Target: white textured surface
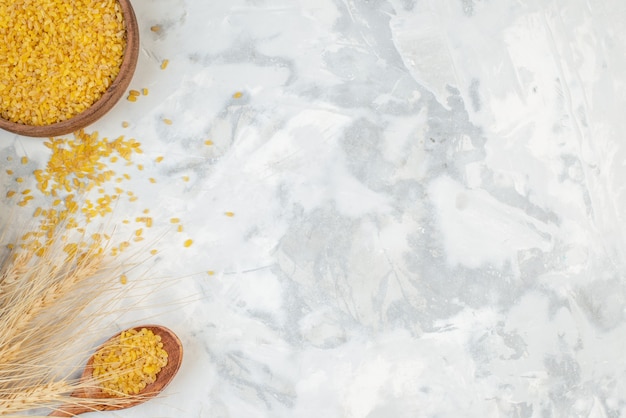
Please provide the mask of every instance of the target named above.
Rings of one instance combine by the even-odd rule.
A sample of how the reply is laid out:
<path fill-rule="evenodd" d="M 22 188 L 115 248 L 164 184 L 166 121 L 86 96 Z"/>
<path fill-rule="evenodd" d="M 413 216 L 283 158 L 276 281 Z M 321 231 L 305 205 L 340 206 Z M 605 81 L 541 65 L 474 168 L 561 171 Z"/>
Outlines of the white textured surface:
<path fill-rule="evenodd" d="M 163 417 L 614 417 L 626 415 L 625 225 L 626 89 L 626 4 L 621 0 L 420 0 L 265 0 L 253 1 L 156 0 L 134 2 L 142 32 L 142 52 L 133 88 L 149 87 L 151 94 L 135 103 L 124 101 L 94 126 L 103 136 L 134 135 L 144 146 L 147 176 L 158 178 L 156 187 L 135 176 L 131 183 L 154 218 L 181 217 L 186 229 L 183 235 L 170 231 L 157 242 L 162 254 L 151 269 L 155 282 L 179 278 L 176 291 L 164 297 L 174 301 L 174 311 L 157 318 L 180 334 L 187 350 L 183 368 L 163 398 L 111 417 Z M 44 163 L 47 156 L 40 140 L 0 133 L 0 150 Z M 148 30 L 154 23 L 164 26 L 160 35 Z M 187 236 L 196 241 L 190 249 L 181 246 Z M 165 72 L 158 67 L 164 57 L 171 61 Z M 158 154 L 166 156 L 162 164 L 150 163 Z M 122 120 L 132 121 L 129 129 L 119 128 Z"/>

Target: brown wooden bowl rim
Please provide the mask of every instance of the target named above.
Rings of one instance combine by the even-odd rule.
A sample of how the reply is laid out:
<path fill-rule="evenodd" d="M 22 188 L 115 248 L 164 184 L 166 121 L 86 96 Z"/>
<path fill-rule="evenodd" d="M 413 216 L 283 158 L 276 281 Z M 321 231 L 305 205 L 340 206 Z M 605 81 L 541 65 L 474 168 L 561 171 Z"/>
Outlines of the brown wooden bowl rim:
<path fill-rule="evenodd" d="M 126 34 L 126 45 L 120 71 L 109 87 L 96 102 L 87 109 L 71 118 L 63 121 L 41 126 L 23 124 L 12 122 L 0 117 L 0 128 L 21 135 L 35 137 L 51 137 L 71 133 L 90 125 L 109 111 L 120 99 L 129 85 L 135 70 L 138 58 L 139 48 L 139 31 L 135 13 L 129 0 L 117 0 L 120 5 L 124 17 Z"/>

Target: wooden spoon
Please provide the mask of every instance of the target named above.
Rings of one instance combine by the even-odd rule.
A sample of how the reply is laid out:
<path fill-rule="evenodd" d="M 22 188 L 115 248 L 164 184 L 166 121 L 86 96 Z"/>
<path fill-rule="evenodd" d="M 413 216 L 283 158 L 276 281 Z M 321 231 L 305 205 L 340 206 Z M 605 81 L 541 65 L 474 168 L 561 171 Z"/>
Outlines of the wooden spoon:
<path fill-rule="evenodd" d="M 163 344 L 163 348 L 168 354 L 168 364 L 156 375 L 156 381 L 148 385 L 137 395 L 131 398 L 126 403 L 121 397 L 119 402 L 113 405 L 89 403 L 89 406 L 72 404 L 63 405 L 48 415 L 55 417 L 70 417 L 84 413 L 98 411 L 106 411 L 123 409 L 138 405 L 156 396 L 166 387 L 176 374 L 181 364 L 183 355 L 183 348 L 181 343 L 177 336 L 170 330 L 166 327 L 154 325 L 144 325 L 132 328 L 139 330 L 145 328 L 152 331 L 155 335 L 159 335 Z M 113 397 L 107 394 L 97 387 L 90 387 L 86 389 L 79 389 L 71 395 L 77 398 L 102 399 Z M 80 380 L 86 381 L 92 379 L 93 355 L 88 361 L 84 371 Z M 105 342 L 98 350 L 113 340 L 118 339 L 120 334 L 117 334 Z"/>
<path fill-rule="evenodd" d="M 133 76 L 137 64 L 139 49 L 139 31 L 137 21 L 130 0 L 117 0 L 123 13 L 126 29 L 126 45 L 124 55 L 118 75 L 106 91 L 93 105 L 74 117 L 64 121 L 41 126 L 21 124 L 9 121 L 0 117 L 0 128 L 17 134 L 34 137 L 50 137 L 62 135 L 74 132 L 91 124 L 108 112 L 120 99 L 128 87 Z"/>

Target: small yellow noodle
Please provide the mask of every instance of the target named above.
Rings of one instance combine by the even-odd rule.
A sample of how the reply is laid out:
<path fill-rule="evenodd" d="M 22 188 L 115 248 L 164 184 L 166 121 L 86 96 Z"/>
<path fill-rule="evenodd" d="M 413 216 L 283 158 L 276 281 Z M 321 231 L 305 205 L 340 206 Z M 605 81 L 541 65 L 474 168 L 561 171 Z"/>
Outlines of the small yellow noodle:
<path fill-rule="evenodd" d="M 105 393 L 112 395 L 129 394 L 133 395 L 139 393 L 148 385 L 156 381 L 157 374 L 167 365 L 168 355 L 164 349 L 160 336 L 156 335 L 150 330 L 143 328 L 139 331 L 132 329 L 122 332 L 119 338 L 105 345 L 94 355 L 93 368 L 93 377 L 97 379 Z"/>

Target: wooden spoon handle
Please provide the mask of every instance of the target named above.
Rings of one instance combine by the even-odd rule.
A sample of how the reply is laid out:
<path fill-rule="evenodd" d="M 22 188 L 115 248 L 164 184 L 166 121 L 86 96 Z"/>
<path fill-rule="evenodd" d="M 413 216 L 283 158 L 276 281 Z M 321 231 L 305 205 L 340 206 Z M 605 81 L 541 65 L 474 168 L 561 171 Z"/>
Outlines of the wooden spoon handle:
<path fill-rule="evenodd" d="M 96 410 L 77 405 L 71 405 L 63 405 L 48 415 L 48 416 L 53 417 L 72 417 L 81 414 L 89 412 L 93 412 Z"/>

